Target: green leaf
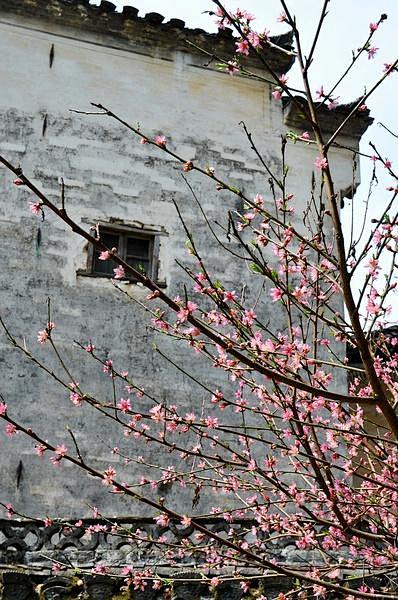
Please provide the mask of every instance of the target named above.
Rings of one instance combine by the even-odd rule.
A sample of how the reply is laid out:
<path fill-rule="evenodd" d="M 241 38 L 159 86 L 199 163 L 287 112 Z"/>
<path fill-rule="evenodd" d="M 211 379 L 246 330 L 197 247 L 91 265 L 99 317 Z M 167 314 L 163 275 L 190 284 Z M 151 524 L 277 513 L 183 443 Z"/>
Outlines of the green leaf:
<path fill-rule="evenodd" d="M 287 133 L 286 131 L 286 138 L 292 140 L 294 144 L 295 143 L 297 142 L 299 135 L 292 131 L 288 131 Z"/>
<path fill-rule="evenodd" d="M 249 267 L 252 272 L 255 273 L 263 274 L 263 270 L 258 264 L 254 263 L 250 263 L 250 265 Z"/>
<path fill-rule="evenodd" d="M 191 241 L 188 239 L 187 241 L 186 239 L 185 246 L 189 251 L 193 253 L 193 247 Z"/>
<path fill-rule="evenodd" d="M 277 282 L 279 278 L 278 277 L 278 272 L 276 270 L 272 270 L 271 273 L 272 278 L 274 282 Z"/>
<path fill-rule="evenodd" d="M 228 189 L 234 193 L 238 195 L 241 195 L 241 190 L 239 190 L 239 189 L 232 186 L 228 186 Z"/>

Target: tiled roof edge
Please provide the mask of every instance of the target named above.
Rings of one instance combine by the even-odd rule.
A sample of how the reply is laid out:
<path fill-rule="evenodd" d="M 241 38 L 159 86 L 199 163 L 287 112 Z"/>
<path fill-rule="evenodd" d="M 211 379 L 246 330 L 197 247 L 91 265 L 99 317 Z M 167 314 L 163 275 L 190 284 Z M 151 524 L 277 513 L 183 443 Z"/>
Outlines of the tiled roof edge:
<path fill-rule="evenodd" d="M 350 113 L 356 105 L 357 101 L 339 105 L 332 110 L 328 110 L 326 106 L 317 101 L 315 104 L 319 117 L 322 131 L 326 134 L 332 134 L 341 124 Z M 295 96 L 294 101 L 286 96 L 282 98 L 283 104 L 285 124 L 296 129 L 302 130 L 309 130 L 311 127 L 298 105 L 302 105 L 304 111 L 308 105 L 306 99 L 299 96 Z M 341 135 L 345 135 L 359 140 L 374 120 L 370 115 L 370 111 L 367 109 L 363 111 L 355 113 L 342 130 Z"/>
<path fill-rule="evenodd" d="M 111 46 L 111 39 L 117 39 L 128 50 L 133 50 L 140 43 L 150 48 L 163 47 L 167 50 L 181 50 L 195 54 L 201 54 L 199 50 L 187 45 L 186 40 L 207 51 L 224 59 L 231 59 L 235 50 L 235 39 L 232 30 L 227 28 L 216 33 L 209 33 L 201 29 L 186 28 L 184 20 L 173 18 L 164 23 L 164 16 L 153 11 L 140 18 L 138 9 L 131 6 L 124 6 L 121 12 L 117 12 L 115 4 L 106 0 L 102 0 L 99 6 L 91 4 L 89 0 L 0 0 L 0 13 L 19 15 L 23 18 L 46 20 L 57 25 L 107 37 Z M 272 68 L 278 73 L 287 73 L 294 61 L 292 56 L 274 47 L 264 48 L 264 55 Z M 292 31 L 273 38 L 270 41 L 290 51 L 292 44 Z M 243 64 L 255 68 L 262 68 L 262 63 L 256 55 L 242 58 Z"/>

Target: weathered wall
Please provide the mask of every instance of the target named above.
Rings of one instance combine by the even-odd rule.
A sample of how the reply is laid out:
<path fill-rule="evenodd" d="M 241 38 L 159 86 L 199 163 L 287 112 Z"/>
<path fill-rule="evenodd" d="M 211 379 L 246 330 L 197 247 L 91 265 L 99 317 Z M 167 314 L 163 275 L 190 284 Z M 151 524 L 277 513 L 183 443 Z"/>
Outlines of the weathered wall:
<path fill-rule="evenodd" d="M 111 43 L 106 36 L 35 16 L 15 15 L 0 4 L 0 82 L 0 151 L 13 162 L 22 164 L 25 173 L 54 201 L 59 200 L 59 176 L 65 179 L 67 212 L 81 225 L 121 218 L 127 224 L 138 222 L 164 229 L 160 249 L 160 277 L 171 296 L 182 291 L 186 279 L 174 259 L 187 260 L 184 247 L 185 235 L 171 200 L 177 201 L 204 257 L 227 286 L 239 286 L 245 277 L 241 264 L 232 262 L 229 255 L 219 251 L 204 224 L 181 176 L 181 167 L 155 148 L 142 145 L 126 130 L 104 117 L 75 115 L 70 109 L 91 110 L 90 102 L 101 102 L 150 135 L 164 133 L 170 147 L 186 157 L 216 168 L 218 174 L 250 195 L 267 192 L 266 179 L 238 124 L 244 119 L 271 168 L 278 169 L 280 136 L 286 129 L 281 105 L 274 102 L 268 85 L 204 68 L 202 59 L 169 45 L 166 52 L 137 43 L 134 48 Z M 10 172 L 0 171 L 0 227 L 2 266 L 1 313 L 12 332 L 53 368 L 55 364 L 47 347 L 37 347 L 36 334 L 47 322 L 46 299 L 51 296 L 56 343 L 83 389 L 106 400 L 112 396 L 111 382 L 88 356 L 72 346 L 72 340 L 93 340 L 103 356 L 113 357 L 118 367 L 128 369 L 154 396 L 189 407 L 199 407 L 204 394 L 150 349 L 154 336 L 143 311 L 115 290 L 108 279 L 90 278 L 78 273 L 86 268 L 87 247 L 50 214 L 43 223 L 28 212 L 29 192 L 13 186 Z M 130 502 L 103 492 L 105 488 L 66 465 L 57 470 L 48 467 L 49 458 L 38 458 L 22 435 L 12 439 L 1 436 L 1 502 L 11 502 L 28 515 L 89 515 L 89 505 L 98 505 L 107 514 L 138 514 L 141 510 Z M 11 347 L 2 334 L 0 347 L 4 397 L 11 412 L 22 414 L 24 423 L 35 427 L 41 435 L 71 445 L 64 427 L 70 424 L 87 456 L 103 469 L 109 465 L 109 450 L 119 442 L 110 423 L 93 417 L 86 407 L 74 408 L 66 392 Z M 297 227 L 302 223 L 302 213 L 309 193 L 315 151 L 298 145 L 288 149 L 288 162 L 292 165 L 290 186 L 297 199 Z M 188 177 L 210 219 L 225 222 L 226 211 L 238 205 L 227 192 L 216 192 L 213 183 L 191 172 Z M 175 343 L 161 339 L 163 349 L 209 382 L 216 376 Z M 339 151 L 335 164 L 336 189 L 347 189 L 352 179 L 349 152 Z M 147 293 L 136 284 L 122 284 L 135 299 L 143 300 Z M 166 490 L 168 501 L 187 501 L 179 488 Z M 159 448 L 146 449 L 148 461 L 158 462 Z M 49 69 L 49 51 L 54 43 L 54 62 Z M 113 456 L 115 467 L 121 468 L 121 459 Z M 48 127 L 42 136 L 45 115 Z M 266 296 L 261 310 L 267 311 Z"/>

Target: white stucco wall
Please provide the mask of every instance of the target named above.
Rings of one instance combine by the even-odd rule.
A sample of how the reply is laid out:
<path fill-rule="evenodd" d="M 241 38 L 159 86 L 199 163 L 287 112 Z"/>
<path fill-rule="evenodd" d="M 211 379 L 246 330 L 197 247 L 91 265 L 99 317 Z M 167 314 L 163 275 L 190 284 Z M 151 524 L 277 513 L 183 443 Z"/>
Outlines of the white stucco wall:
<path fill-rule="evenodd" d="M 66 209 L 80 225 L 117 218 L 128 224 L 138 222 L 164 229 L 160 249 L 160 279 L 165 281 L 170 295 L 181 291 L 184 278 L 174 259 L 185 260 L 185 235 L 170 199 L 176 200 L 203 253 L 226 286 L 239 286 L 246 277 L 241 264 L 231 261 L 230 255 L 221 252 L 208 232 L 181 176 L 181 166 L 153 147 L 142 146 L 132 134 L 108 118 L 73 114 L 69 109 L 92 110 L 89 102 L 100 102 L 149 135 L 165 134 L 170 148 L 204 166 L 215 166 L 217 173 L 250 196 L 260 193 L 269 198 L 267 180 L 238 123 L 244 119 L 270 168 L 279 170 L 280 136 L 286 131 L 281 105 L 273 100 L 269 85 L 204 68 L 198 58 L 179 50 L 164 57 L 154 49 L 129 50 L 111 47 L 102 36 L 53 24 L 30 17 L 26 19 L 0 12 L 0 117 L 0 152 L 23 169 L 53 201 L 59 198 L 58 177 L 64 177 L 66 185 Z M 88 381 L 89 390 L 106 398 L 110 385 L 92 364 L 71 347 L 71 341 L 93 339 L 106 355 L 116 357 L 119 365 L 133 371 L 138 381 L 164 400 L 177 400 L 188 408 L 199 403 L 202 394 L 150 350 L 152 336 L 145 314 L 118 294 L 107 279 L 87 278 L 76 273 L 87 266 L 86 246 L 50 214 L 43 224 L 26 209 L 30 194 L 22 188 L 12 187 L 12 175 L 3 169 L 0 173 L 0 232 L 5 260 L 2 270 L 1 301 L 3 316 L 12 331 L 52 364 L 46 349 L 36 347 L 36 333 L 47 322 L 46 298 L 51 296 L 58 344 L 79 381 Z M 107 466 L 110 448 L 116 439 L 107 423 L 90 419 L 85 408 L 76 416 L 64 390 L 49 383 L 46 377 L 8 346 L 3 335 L 0 348 L 7 387 L 6 398 L 11 410 L 16 409 L 45 436 L 64 441 L 66 424 L 71 424 L 90 457 Z M 47 511 L 81 515 L 80 495 L 89 497 L 92 505 L 99 501 L 111 514 L 134 510 L 128 503 L 110 496 L 105 506 L 101 486 L 78 478 L 76 472 L 66 465 L 61 473 L 45 470 L 25 439 L 1 440 L 5 459 L 2 468 L 2 501 L 13 501 L 21 510 L 42 515 Z M 295 225 L 302 228 L 302 214 L 309 196 L 315 151 L 309 146 L 289 145 L 286 156 L 290 166 L 289 189 L 297 197 Z M 228 192 L 216 192 L 211 181 L 191 172 L 188 177 L 210 219 L 225 222 L 227 211 L 240 205 Z M 350 152 L 336 151 L 333 173 L 337 190 L 348 188 L 352 180 Z M 188 360 L 185 349 L 163 342 L 174 359 Z M 142 299 L 147 294 L 137 286 L 126 284 L 133 296 Z M 17 490 L 15 483 L 20 458 L 23 464 L 22 481 Z M 195 366 L 198 376 L 209 377 L 207 364 Z M 54 63 L 49 69 L 49 51 L 54 43 Z M 42 137 L 43 116 L 47 115 L 47 133 Z M 37 231 L 40 226 L 42 242 L 36 249 Z M 265 297 L 262 309 L 266 315 L 269 303 Z M 168 492 L 178 498 L 179 489 Z"/>

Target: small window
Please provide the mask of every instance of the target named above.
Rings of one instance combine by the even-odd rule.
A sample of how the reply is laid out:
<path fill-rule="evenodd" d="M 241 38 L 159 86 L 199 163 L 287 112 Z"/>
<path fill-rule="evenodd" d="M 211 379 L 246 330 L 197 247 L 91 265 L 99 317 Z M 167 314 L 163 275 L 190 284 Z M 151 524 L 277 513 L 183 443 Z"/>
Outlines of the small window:
<path fill-rule="evenodd" d="M 142 273 L 154 280 L 157 280 L 158 246 L 158 240 L 156 235 L 150 232 L 139 232 L 129 229 L 108 228 L 100 227 L 99 231 L 100 235 L 100 239 L 109 249 L 116 248 L 119 256 L 127 263 Z M 93 249 L 89 256 L 89 272 L 94 276 L 111 277 L 115 276 L 113 270 L 118 264 L 111 260 L 104 261 L 99 259 L 100 252 L 96 249 Z M 129 275 L 125 278 L 134 281 L 134 277 Z"/>

